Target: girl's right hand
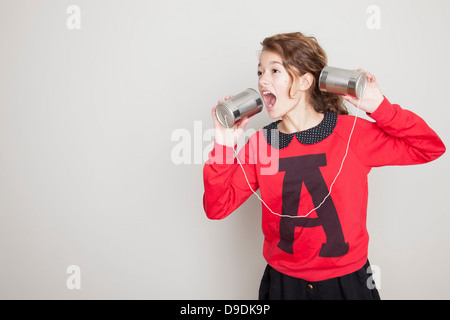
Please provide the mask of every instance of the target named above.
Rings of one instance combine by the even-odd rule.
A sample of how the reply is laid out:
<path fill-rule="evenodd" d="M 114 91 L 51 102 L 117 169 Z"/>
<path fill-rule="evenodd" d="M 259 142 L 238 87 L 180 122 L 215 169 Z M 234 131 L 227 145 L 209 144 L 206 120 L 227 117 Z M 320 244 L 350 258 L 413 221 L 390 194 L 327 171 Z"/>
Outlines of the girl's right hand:
<path fill-rule="evenodd" d="M 217 105 L 212 109 L 212 115 L 214 124 L 215 134 L 215 141 L 220 144 L 226 146 L 235 148 L 234 147 L 242 135 L 246 126 L 250 120 L 248 117 L 243 118 L 242 120 L 231 128 L 224 127 L 218 120 L 216 115 L 216 111 Z M 224 98 L 227 100 L 233 96 L 228 96 Z M 224 100 L 219 100 L 218 103 L 219 104 Z"/>
<path fill-rule="evenodd" d="M 367 81 L 367 85 L 363 97 L 360 98 L 360 100 L 352 96 L 348 95 L 344 95 L 343 98 L 358 108 L 358 107 L 365 112 L 369 113 L 373 113 L 384 100 L 384 96 L 380 89 L 375 76 L 368 72 L 362 69 L 357 69 L 356 71 L 362 72 L 366 74 Z"/>

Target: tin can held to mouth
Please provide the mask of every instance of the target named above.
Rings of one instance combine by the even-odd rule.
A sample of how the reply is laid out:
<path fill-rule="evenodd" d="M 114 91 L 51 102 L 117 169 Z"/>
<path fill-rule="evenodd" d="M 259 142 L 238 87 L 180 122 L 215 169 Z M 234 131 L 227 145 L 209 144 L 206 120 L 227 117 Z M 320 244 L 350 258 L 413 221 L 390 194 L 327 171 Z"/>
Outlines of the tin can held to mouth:
<path fill-rule="evenodd" d="M 255 90 L 251 88 L 246 90 L 217 105 L 216 111 L 216 115 L 220 123 L 225 127 L 231 128 L 232 127 L 246 117 L 250 117 L 262 111 L 263 107 L 263 100 L 259 93 Z"/>
<path fill-rule="evenodd" d="M 344 95 L 348 94 L 353 96 L 359 99 L 363 96 L 366 86 L 367 82 L 366 74 L 362 72 L 351 70 L 343 69 L 332 67 L 326 66 L 322 71 L 319 78 L 319 87 L 321 91 L 329 92 Z"/>

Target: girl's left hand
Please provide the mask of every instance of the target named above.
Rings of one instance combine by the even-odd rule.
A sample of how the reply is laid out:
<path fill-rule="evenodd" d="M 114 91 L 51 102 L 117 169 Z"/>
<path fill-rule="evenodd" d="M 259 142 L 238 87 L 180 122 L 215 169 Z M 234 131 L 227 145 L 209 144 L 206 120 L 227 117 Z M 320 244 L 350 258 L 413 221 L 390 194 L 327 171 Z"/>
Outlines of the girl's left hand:
<path fill-rule="evenodd" d="M 365 91 L 362 98 L 358 99 L 355 97 L 348 95 L 343 96 L 344 100 L 348 101 L 356 107 L 359 105 L 360 109 L 368 113 L 373 113 L 383 101 L 384 97 L 379 87 L 375 77 L 371 73 L 367 72 L 362 69 L 357 69 L 357 71 L 366 73 L 367 79 L 367 83 Z"/>

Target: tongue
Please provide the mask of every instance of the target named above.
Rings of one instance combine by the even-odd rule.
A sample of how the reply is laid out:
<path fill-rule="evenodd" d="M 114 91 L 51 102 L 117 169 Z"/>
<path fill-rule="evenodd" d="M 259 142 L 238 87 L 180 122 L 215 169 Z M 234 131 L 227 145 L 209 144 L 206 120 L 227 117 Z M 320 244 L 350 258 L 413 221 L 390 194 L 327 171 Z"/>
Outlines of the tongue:
<path fill-rule="evenodd" d="M 265 95 L 264 98 L 265 103 L 267 107 L 272 106 L 274 106 L 276 102 L 276 97 L 272 94 L 268 94 L 270 95 Z"/>

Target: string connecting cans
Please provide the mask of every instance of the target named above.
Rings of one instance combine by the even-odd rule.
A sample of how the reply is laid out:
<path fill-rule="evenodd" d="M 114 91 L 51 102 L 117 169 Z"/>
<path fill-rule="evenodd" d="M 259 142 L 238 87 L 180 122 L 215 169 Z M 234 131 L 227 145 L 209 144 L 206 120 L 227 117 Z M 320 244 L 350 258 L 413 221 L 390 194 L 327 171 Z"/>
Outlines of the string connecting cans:
<path fill-rule="evenodd" d="M 330 186 L 328 194 L 324 198 L 319 204 L 319 205 L 311 210 L 305 215 L 300 216 L 296 215 L 291 215 L 281 214 L 273 211 L 264 201 L 257 193 L 252 187 L 249 181 L 244 168 L 237 155 L 237 149 L 234 154 L 234 155 L 243 172 L 246 181 L 251 191 L 272 214 L 279 217 L 284 218 L 296 219 L 297 218 L 305 218 L 309 216 L 313 212 L 320 208 L 331 195 L 333 187 L 338 178 L 341 173 L 346 159 L 348 154 L 349 149 L 352 136 L 354 131 L 360 108 L 360 100 L 359 100 L 351 131 L 349 137 L 346 147 L 346 150 L 339 169 L 334 179 Z M 231 136 L 232 136 L 230 128 L 227 127 L 227 129 Z"/>

